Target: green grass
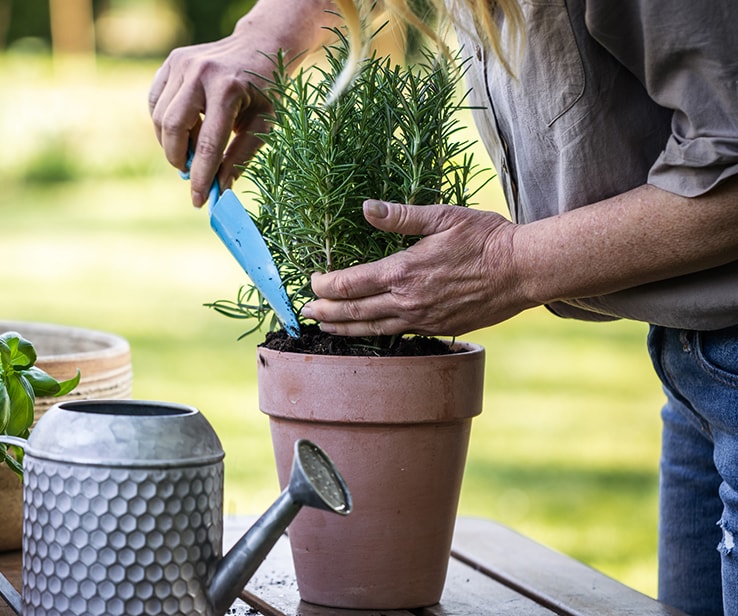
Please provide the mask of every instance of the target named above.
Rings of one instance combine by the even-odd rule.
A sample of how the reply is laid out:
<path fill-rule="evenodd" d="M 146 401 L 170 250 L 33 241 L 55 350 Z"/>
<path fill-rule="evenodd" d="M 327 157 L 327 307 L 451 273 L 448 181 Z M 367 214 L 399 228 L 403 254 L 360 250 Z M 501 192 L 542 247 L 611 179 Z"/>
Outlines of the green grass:
<path fill-rule="evenodd" d="M 217 429 L 226 449 L 226 511 L 257 514 L 276 497 L 277 489 L 267 419 L 258 411 L 254 358 L 258 335 L 237 343 L 244 326 L 202 307 L 202 303 L 234 295 L 244 276 L 209 228 L 206 213 L 189 207 L 188 188 L 164 162 L 149 123 L 145 96 L 156 65 L 98 63 L 96 74 L 72 74 L 41 59 L 0 58 L 0 129 L 6 140 L 0 156 L 0 286 L 0 319 L 36 320 L 113 331 L 129 339 L 133 352 L 135 397 L 188 403 L 201 409 Z M 483 344 L 487 350 L 485 409 L 474 425 L 460 509 L 462 514 L 488 516 L 592 565 L 649 595 L 655 592 L 656 507 L 660 390 L 644 350 L 645 325 L 630 323 L 591 324 L 559 320 L 540 308 L 464 338 Z M 499 195 L 493 188 L 485 194 L 485 204 L 499 210 Z"/>

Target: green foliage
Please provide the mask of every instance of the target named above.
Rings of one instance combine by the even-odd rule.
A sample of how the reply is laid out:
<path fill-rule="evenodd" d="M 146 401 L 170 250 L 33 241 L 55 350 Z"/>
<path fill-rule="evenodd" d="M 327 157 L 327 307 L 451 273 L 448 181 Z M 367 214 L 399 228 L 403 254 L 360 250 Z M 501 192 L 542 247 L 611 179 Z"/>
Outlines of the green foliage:
<path fill-rule="evenodd" d="M 189 44 L 206 43 L 224 37 L 231 33 L 238 18 L 247 13 L 255 5 L 255 0 L 209 0 L 205 2 L 201 0 L 179 0 L 175 4 L 180 10 L 187 21 L 191 35 Z"/>
<path fill-rule="evenodd" d="M 28 162 L 23 174 L 25 182 L 40 184 L 56 184 L 74 181 L 79 177 L 81 172 L 76 163 L 74 154 L 67 138 L 63 136 L 51 137 L 41 150 L 35 153 Z"/>
<path fill-rule="evenodd" d="M 67 394 L 78 385 L 80 378 L 79 370 L 74 378 L 63 381 L 58 381 L 35 365 L 37 354 L 32 343 L 15 332 L 6 332 L 0 336 L 0 433 L 15 437 L 26 438 L 34 419 L 34 405 L 36 396 L 61 396 Z M 11 446 L 14 456 L 9 453 L 7 445 L 0 443 L 0 462 L 5 461 L 18 475 L 22 473 L 22 450 Z"/>
<path fill-rule="evenodd" d="M 187 24 L 190 35 L 189 44 L 209 42 L 230 34 L 237 19 L 248 12 L 255 5 L 255 0 L 209 0 L 205 3 L 201 0 L 171 0 L 172 7 L 178 11 Z M 32 37 L 51 45 L 49 2 L 44 0 L 0 0 L 0 47 L 28 37 Z M 92 0 L 93 17 L 96 18 L 112 7 L 119 8 L 148 0 Z"/>
<path fill-rule="evenodd" d="M 411 245 L 417 238 L 377 230 L 364 220 L 361 203 L 370 198 L 417 205 L 441 203 L 468 206 L 475 192 L 468 187 L 479 173 L 470 149 L 473 143 L 460 138 L 459 110 L 463 108 L 457 93 L 463 70 L 425 49 L 422 61 L 408 66 L 392 65 L 389 58 L 373 56 L 363 62 L 351 86 L 329 105 L 326 101 L 346 58 L 346 41 L 326 50 L 327 68 L 301 69 L 292 77 L 282 55 L 278 55 L 269 88 L 264 93 L 272 106 L 271 130 L 261 136 L 265 144 L 243 171 L 254 187 L 252 193 L 259 210 L 253 216 L 272 253 L 295 310 L 314 298 L 310 285 L 311 272 L 326 272 L 380 259 Z M 211 306 L 230 317 L 256 318 L 260 325 L 270 316 L 270 309 L 252 286 L 241 288 L 236 301 L 217 301 Z"/>

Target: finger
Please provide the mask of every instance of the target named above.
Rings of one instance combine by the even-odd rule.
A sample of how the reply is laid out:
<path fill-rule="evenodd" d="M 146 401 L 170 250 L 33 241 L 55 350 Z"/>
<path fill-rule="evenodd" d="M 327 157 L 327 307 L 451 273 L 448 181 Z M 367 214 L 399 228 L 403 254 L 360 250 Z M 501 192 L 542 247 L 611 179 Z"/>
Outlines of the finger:
<path fill-rule="evenodd" d="M 429 235 L 443 231 L 453 226 L 458 210 L 463 208 L 446 205 L 411 205 L 372 200 L 366 200 L 363 205 L 363 212 L 368 222 L 377 228 L 386 231 L 395 232 L 407 235 Z"/>
<path fill-rule="evenodd" d="M 323 322 L 337 323 L 351 321 L 376 321 L 401 314 L 391 293 L 383 293 L 376 295 L 354 299 L 335 300 L 331 299 L 317 299 L 306 304 L 301 311 L 302 316 Z"/>
<path fill-rule="evenodd" d="M 319 325 L 321 330 L 327 333 L 341 336 L 362 337 L 372 337 L 390 335 L 400 335 L 408 333 L 424 333 L 422 332 L 410 332 L 408 323 L 402 319 L 395 317 L 373 321 L 364 321 L 366 322 L 353 321 L 337 323 L 320 323 Z"/>
<path fill-rule="evenodd" d="M 218 177 L 222 189 L 230 187 L 234 180 L 238 178 L 242 172 L 242 168 L 253 156 L 258 149 L 263 143 L 261 139 L 254 133 L 263 133 L 266 129 L 266 121 L 260 117 L 255 119 L 251 126 L 235 135 L 228 147 L 227 147 Z"/>
<path fill-rule="evenodd" d="M 149 106 L 156 136 L 160 144 L 163 144 L 163 136 L 166 117 L 171 111 L 170 107 L 173 99 L 176 95 L 181 85 L 181 80 L 178 81 L 168 77 L 166 81 L 161 84 L 161 90 L 157 93 L 152 90 L 149 95 Z"/>
<path fill-rule="evenodd" d="M 162 112 L 160 123 L 161 127 L 160 142 L 168 162 L 178 169 L 186 170 L 187 152 L 193 132 L 197 132 L 197 128 L 201 121 L 201 114 L 204 107 L 204 100 L 200 89 L 179 88 L 168 103 L 165 101 L 166 91 L 161 96 L 155 112 L 157 115 L 159 106 L 165 107 Z"/>
<path fill-rule="evenodd" d="M 194 147 L 194 155 L 190 172 L 192 200 L 194 205 L 198 207 L 206 201 L 214 178 L 223 164 L 224 151 L 231 135 L 240 104 L 237 99 L 228 104 L 212 105 L 210 111 L 206 110 Z M 222 192 L 230 182 L 226 179 L 234 173 L 232 171 L 222 174 L 226 181 L 218 183 Z M 222 101 L 221 97 L 214 95 L 211 100 Z"/>
<path fill-rule="evenodd" d="M 390 290 L 391 286 L 385 279 L 384 271 L 390 266 L 392 257 L 388 257 L 379 262 L 357 265 L 347 269 L 323 274 L 314 272 L 311 277 L 311 285 L 314 292 L 319 298 L 332 299 L 354 299 L 377 295 Z"/>
<path fill-rule="evenodd" d="M 149 90 L 148 97 L 149 112 L 152 117 L 154 116 L 154 111 L 161 96 L 167 84 L 171 69 L 169 63 L 164 63 L 156 72 Z"/>

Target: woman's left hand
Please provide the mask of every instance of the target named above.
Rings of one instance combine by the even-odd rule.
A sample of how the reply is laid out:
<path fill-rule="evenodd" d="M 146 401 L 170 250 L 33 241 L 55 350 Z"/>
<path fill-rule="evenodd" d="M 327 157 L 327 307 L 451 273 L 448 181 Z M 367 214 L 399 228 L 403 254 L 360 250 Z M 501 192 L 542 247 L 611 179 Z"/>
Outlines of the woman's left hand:
<path fill-rule="evenodd" d="M 339 335 L 360 336 L 412 333 L 428 335 L 458 335 L 500 322 L 534 305 L 522 296 L 516 283 L 513 244 L 516 226 L 498 214 L 448 205 L 416 206 L 369 200 L 364 205 L 364 216 L 374 226 L 383 230 L 424 237 L 411 247 L 378 261 L 324 274 L 313 274 L 311 287 L 319 298 L 303 307 L 302 316 L 320 321 L 322 330 Z"/>

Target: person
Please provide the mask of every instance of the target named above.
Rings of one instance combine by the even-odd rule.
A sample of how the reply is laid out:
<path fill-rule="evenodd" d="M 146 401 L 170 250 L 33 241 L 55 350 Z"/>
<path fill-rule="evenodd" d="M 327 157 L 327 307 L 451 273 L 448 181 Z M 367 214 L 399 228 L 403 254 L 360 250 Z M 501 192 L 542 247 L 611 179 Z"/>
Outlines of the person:
<path fill-rule="evenodd" d="M 303 315 L 318 321 L 324 331 L 351 336 L 393 334 L 458 335 L 498 323 L 532 307 L 544 305 L 558 316 L 591 320 L 627 318 L 650 323 L 648 346 L 666 394 L 660 478 L 659 599 L 692 615 L 738 614 L 738 568 L 735 535 L 738 531 L 738 70 L 737 3 L 731 1 L 639 0 L 615 3 L 598 0 L 542 0 L 535 2 L 460 0 L 448 3 L 462 52 L 469 60 L 468 78 L 477 129 L 491 156 L 506 195 L 512 220 L 491 212 L 433 203 L 422 207 L 368 200 L 364 205 L 365 218 L 379 229 L 423 236 L 413 247 L 377 262 L 312 276 L 316 300 L 304 306 Z M 320 44 L 327 25 L 336 24 L 335 6 L 325 0 L 260 0 L 224 40 L 175 50 L 158 71 L 151 86 L 150 107 L 156 134 L 171 165 L 183 169 L 188 143 L 196 144 L 191 176 L 193 204 L 201 207 L 214 176 L 226 186 L 238 175 L 233 165 L 247 160 L 258 144 L 250 132 L 261 126 L 264 105 L 256 92 L 266 56 L 281 47 L 293 54 Z"/>

